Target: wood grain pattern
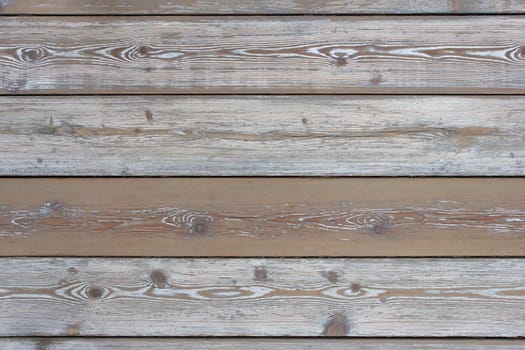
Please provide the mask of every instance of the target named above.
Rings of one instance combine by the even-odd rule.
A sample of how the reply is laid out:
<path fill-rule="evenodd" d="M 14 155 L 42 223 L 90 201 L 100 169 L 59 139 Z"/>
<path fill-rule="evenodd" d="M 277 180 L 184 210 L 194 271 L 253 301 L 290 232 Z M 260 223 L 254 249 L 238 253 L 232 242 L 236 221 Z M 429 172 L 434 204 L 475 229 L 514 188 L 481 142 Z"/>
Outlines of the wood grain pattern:
<path fill-rule="evenodd" d="M 525 18 L 520 16 L 390 17 L 347 17 L 343 16 L 303 17 L 221 17 L 192 16 L 190 17 L 3 17 L 0 22 L 0 94 L 76 94 L 213 93 L 391 93 L 525 93 L 525 43 L 523 33 Z"/>
<path fill-rule="evenodd" d="M 525 179 L 319 179 L 212 178 L 184 179 L 3 179 L 0 183 L 0 256 L 20 255 L 147 256 L 468 256 L 525 256 Z"/>
<path fill-rule="evenodd" d="M 525 12 L 525 4 L 523 0 L 507 0 L 503 1 L 483 0 L 379 0 L 372 1 L 364 0 L 241 0 L 212 1 L 208 0 L 179 0 L 175 1 L 153 0 L 148 1 L 138 0 L 122 0 L 118 1 L 104 0 L 1 0 L 0 5 L 0 14 L 149 14 L 163 15 L 172 14 L 317 14 L 407 14 L 430 13 L 448 13 L 463 14 L 478 13 L 495 14 L 499 13 L 516 14 Z"/>
<path fill-rule="evenodd" d="M 525 259 L 185 259 L 14 258 L 0 260 L 0 336 L 76 335 L 87 336 L 312 336 L 458 336 L 511 337 L 525 335 Z M 339 329 L 336 334 L 331 333 L 335 328 Z"/>
<path fill-rule="evenodd" d="M 168 338 L 160 339 L 156 338 L 134 339 L 125 338 L 113 339 L 104 338 L 100 339 L 66 338 L 5 338 L 0 340 L 0 347 L 4 350 L 90 350 L 101 349 L 124 350 L 164 350 L 168 349 L 187 350 L 238 350 L 242 349 L 265 350 L 281 349 L 286 350 L 324 349 L 343 350 L 523 350 L 525 346 L 525 341 L 519 340 L 470 340 L 448 339 L 412 339 L 408 340 L 396 339 L 310 339 L 264 339 L 259 338 L 251 339 L 194 339 Z"/>
<path fill-rule="evenodd" d="M 365 176 L 444 175 L 525 175 L 525 97 L 509 96 L 460 97 L 446 96 L 397 96 L 393 97 L 361 96 L 184 96 L 26 97 L 0 97 L 0 175 L 51 175 L 66 176 L 108 175 L 112 176 L 161 175 L 219 176 L 238 175 L 361 175 Z"/>

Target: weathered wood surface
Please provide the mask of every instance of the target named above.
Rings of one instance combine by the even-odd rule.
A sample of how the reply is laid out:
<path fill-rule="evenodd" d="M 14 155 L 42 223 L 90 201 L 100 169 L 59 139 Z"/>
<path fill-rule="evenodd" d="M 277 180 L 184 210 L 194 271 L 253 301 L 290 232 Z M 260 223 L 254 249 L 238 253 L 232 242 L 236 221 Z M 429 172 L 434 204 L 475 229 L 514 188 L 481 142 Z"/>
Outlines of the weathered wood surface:
<path fill-rule="evenodd" d="M 47 256 L 292 256 L 525 256 L 525 179 L 380 179 L 273 179 L 255 178 L 185 179 L 2 179 L 0 185 L 0 255 Z"/>
<path fill-rule="evenodd" d="M 177 96 L 29 97 L 0 97 L 0 175 L 112 175 L 201 175 L 205 176 L 230 175 L 387 175 L 525 175 L 525 98 L 521 96 L 456 97 L 452 96 L 204 96 Z"/>
<path fill-rule="evenodd" d="M 79 258 L 13 258 L 0 260 L 0 336 L 76 335 L 87 336 L 377 336 L 460 336 L 512 337 L 525 335 L 525 259 L 129 259 Z"/>
<path fill-rule="evenodd" d="M 5 17 L 0 20 L 0 94 L 76 94 L 204 93 L 448 93 L 525 93 L 525 40 L 523 34 L 525 18 L 520 16 L 461 16 L 351 17 L 339 16 L 307 17 L 207 17 Z"/>
<path fill-rule="evenodd" d="M 88 350 L 101 349 L 124 350 L 164 350 L 168 349 L 187 350 L 238 350 L 242 349 L 263 350 L 272 350 L 276 349 L 289 350 L 311 350 L 315 349 L 350 350 L 523 350 L 525 346 L 525 340 L 472 340 L 450 339 L 351 339 L 311 339 L 307 338 L 293 339 L 213 339 L 153 338 L 139 339 L 121 338 L 117 339 L 101 338 L 12 338 L 0 339 L 0 347 L 4 350 Z"/>
<path fill-rule="evenodd" d="M 175 1 L 155 0 L 146 1 L 142 0 L 122 0 L 118 1 L 106 0 L 1 0 L 0 5 L 0 14 L 150 14 L 162 15 L 175 14 L 393 14 L 446 13 L 462 14 L 481 13 L 489 14 L 506 13 L 516 14 L 525 12 L 525 2 L 521 0 L 413 0 L 409 1 L 403 0 L 285 0 L 232 0 L 220 1 L 198 0 L 179 0 Z"/>

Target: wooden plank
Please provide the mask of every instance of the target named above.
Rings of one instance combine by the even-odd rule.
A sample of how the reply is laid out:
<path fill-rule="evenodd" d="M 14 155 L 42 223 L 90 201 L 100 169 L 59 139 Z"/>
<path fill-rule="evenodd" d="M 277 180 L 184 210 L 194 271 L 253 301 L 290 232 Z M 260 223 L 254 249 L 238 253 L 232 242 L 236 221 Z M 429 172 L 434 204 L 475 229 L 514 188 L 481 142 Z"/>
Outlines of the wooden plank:
<path fill-rule="evenodd" d="M 148 338 L 144 339 L 132 338 L 89 338 L 5 338 L 0 340 L 0 345 L 3 350 L 89 350 L 102 349 L 125 350 L 163 350 L 167 349 L 190 350 L 237 350 L 241 349 L 264 350 L 280 349 L 287 350 L 322 349 L 345 350 L 523 350 L 525 346 L 525 340 L 485 340 L 441 339 L 332 339 L 267 339 L 263 338 L 245 339 L 220 339 Z"/>
<path fill-rule="evenodd" d="M 117 2 L 108 0 L 2 0 L 0 4 L 0 14 L 63 14 L 153 14 L 157 15 L 180 14 L 391 14 L 446 13 L 465 14 L 478 13 L 491 14 L 517 14 L 525 12 L 525 4 L 523 0 L 508 0 L 504 1 L 484 0 L 377 0 L 373 1 L 365 0 L 284 0 L 279 1 L 267 0 L 238 0 L 218 1 L 192 0 L 175 1 L 153 0 L 148 1 L 136 0 L 121 0 Z"/>
<path fill-rule="evenodd" d="M 78 335 L 85 336 L 286 336 L 458 336 L 515 337 L 525 335 L 525 259 L 128 259 L 86 258 L 0 258 L 0 336 Z"/>
<path fill-rule="evenodd" d="M 3 17 L 0 21 L 0 63 L 2 70 L 0 94 L 68 94 L 220 93 L 474 93 L 478 94 L 501 93 L 525 93 L 525 51 L 523 33 L 525 18 L 521 16 L 465 16 L 348 17 L 342 16 L 280 17 L 112 17 Z"/>
<path fill-rule="evenodd" d="M 254 175 L 360 175 L 364 176 L 447 175 L 473 176 L 494 175 L 525 175 L 525 126 L 523 115 L 525 100 L 524 96 L 394 96 L 201 96 L 177 96 L 29 97 L 14 96 L 0 98 L 0 175 L 59 175 L 108 175 L 112 176 L 159 175 L 205 176 Z"/>
<path fill-rule="evenodd" d="M 376 178 L 338 179 L 190 178 L 171 179 L 1 179 L 0 184 L 0 256 L 51 256 L 304 256 L 525 256 L 525 179 L 388 179 Z"/>

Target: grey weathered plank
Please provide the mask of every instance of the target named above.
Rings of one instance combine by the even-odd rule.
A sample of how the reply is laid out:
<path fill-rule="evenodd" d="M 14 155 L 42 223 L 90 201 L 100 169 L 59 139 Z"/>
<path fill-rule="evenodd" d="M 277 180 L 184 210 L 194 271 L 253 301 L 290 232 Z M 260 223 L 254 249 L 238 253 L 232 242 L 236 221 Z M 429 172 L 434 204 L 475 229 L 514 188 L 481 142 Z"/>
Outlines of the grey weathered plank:
<path fill-rule="evenodd" d="M 358 96 L 238 96 L 58 97 L 13 97 L 0 97 L 0 175 L 111 175 L 198 175 L 211 176 L 222 175 L 386 175 L 525 175 L 525 98 L 509 96 L 463 97 L 441 96 L 404 96 L 386 97 Z"/>
<path fill-rule="evenodd" d="M 267 339 L 263 338 L 245 339 L 213 339 L 153 338 L 139 339 L 122 338 L 116 339 L 98 338 L 5 338 L 0 340 L 0 347 L 4 350 L 90 350 L 101 349 L 124 350 L 164 350 L 168 349 L 187 350 L 242 350 L 246 349 L 257 350 L 271 350 L 275 349 L 290 350 L 311 350 L 315 349 L 348 350 L 523 350 L 525 346 L 525 340 L 474 340 L 452 339 L 310 339 Z"/>
<path fill-rule="evenodd" d="M 420 178 L 416 179 L 395 178 L 309 179 L 256 178 L 82 179 L 32 179 L 1 179 L 0 187 L 0 256 L 47 256 L 218 256 L 458 256 L 525 256 L 525 179 Z"/>
<path fill-rule="evenodd" d="M 525 43 L 523 33 L 525 17 L 517 16 L 394 17 L 346 16 L 303 17 L 191 17 L 5 17 L 0 19 L 0 94 L 116 93 L 127 94 L 154 93 L 451 93 L 525 93 Z"/>
<path fill-rule="evenodd" d="M 74 335 L 101 336 L 356 336 L 465 336 L 513 337 L 525 335 L 525 259 L 117 259 L 95 258 L 5 258 L 0 260 L 0 336 Z"/>
<path fill-rule="evenodd" d="M 447 13 L 464 14 L 477 13 L 496 14 L 501 13 L 516 14 L 525 12 L 525 2 L 521 0 L 507 0 L 503 1 L 487 0 L 387 0 L 284 0 L 277 1 L 271 0 L 231 0 L 223 1 L 189 0 L 168 1 L 162 0 L 122 0 L 118 1 L 104 0 L 2 0 L 0 4 L 0 14 L 149 14 L 163 15 L 172 14 L 304 14 L 407 14 L 430 13 Z"/>

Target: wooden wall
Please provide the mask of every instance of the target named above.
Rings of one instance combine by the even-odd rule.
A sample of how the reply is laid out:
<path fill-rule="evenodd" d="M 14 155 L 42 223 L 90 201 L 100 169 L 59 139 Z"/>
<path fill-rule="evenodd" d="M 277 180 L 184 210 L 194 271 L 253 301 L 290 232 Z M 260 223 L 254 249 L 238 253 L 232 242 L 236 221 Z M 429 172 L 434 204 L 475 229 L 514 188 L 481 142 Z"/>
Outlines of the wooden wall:
<path fill-rule="evenodd" d="M 374 0 L 182 0 L 178 1 L 98 0 L 0 0 L 0 350 L 176 349 L 284 349 L 384 349 L 525 350 L 525 66 L 525 0 Z"/>

